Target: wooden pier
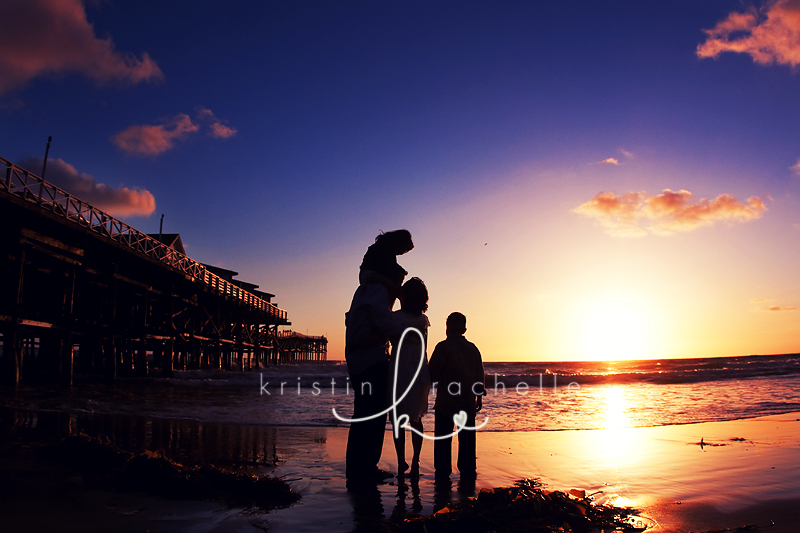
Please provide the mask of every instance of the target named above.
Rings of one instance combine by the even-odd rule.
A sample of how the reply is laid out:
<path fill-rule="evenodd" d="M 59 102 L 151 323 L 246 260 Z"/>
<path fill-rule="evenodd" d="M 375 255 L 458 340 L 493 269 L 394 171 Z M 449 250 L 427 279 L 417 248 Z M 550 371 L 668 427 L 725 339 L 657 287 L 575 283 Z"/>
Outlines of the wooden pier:
<path fill-rule="evenodd" d="M 235 272 L 198 263 L 185 255 L 178 235 L 146 235 L 1 157 L 0 165 L 5 171 L 0 178 L 0 277 L 0 340 L 2 344 L 0 376 L 5 383 L 56 381 L 71 383 L 74 373 L 100 373 L 111 379 L 124 375 L 171 375 L 174 370 L 210 368 L 251 370 L 274 363 L 326 360 L 327 339 L 277 331 L 280 326 L 289 326 L 287 313 L 271 302 L 272 294 L 258 291 L 256 285 L 234 279 Z"/>
<path fill-rule="evenodd" d="M 327 339 L 323 336 L 310 336 L 289 330 L 279 331 L 277 335 L 279 342 L 279 363 L 298 362 L 312 362 L 325 361 L 327 354 Z"/>

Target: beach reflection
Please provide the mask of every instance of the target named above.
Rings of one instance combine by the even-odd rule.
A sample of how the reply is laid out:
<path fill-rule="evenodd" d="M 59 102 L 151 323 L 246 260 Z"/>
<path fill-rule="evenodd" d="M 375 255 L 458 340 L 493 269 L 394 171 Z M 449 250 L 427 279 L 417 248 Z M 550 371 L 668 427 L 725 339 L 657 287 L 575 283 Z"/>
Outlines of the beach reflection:
<path fill-rule="evenodd" d="M 354 525 L 353 532 L 372 532 L 381 529 L 381 526 L 384 522 L 384 509 L 381 494 L 377 485 L 361 484 L 352 486 L 348 486 L 347 490 L 353 510 L 352 515 Z"/>
<path fill-rule="evenodd" d="M 599 391 L 603 400 L 603 410 L 598 415 L 598 430 L 592 432 L 592 444 L 596 449 L 601 475 L 604 481 L 603 502 L 619 506 L 634 506 L 635 502 L 626 497 L 627 493 L 626 480 L 631 470 L 646 459 L 646 452 L 643 448 L 644 444 L 641 433 L 633 427 L 628 413 L 635 406 L 630 403 L 635 397 L 627 387 L 612 386 Z"/>
<path fill-rule="evenodd" d="M 412 477 L 398 476 L 397 484 L 396 503 L 391 515 L 392 520 L 396 522 L 401 522 L 409 517 L 416 516 L 420 516 L 423 509 L 420 490 L 419 477 Z M 409 499 L 408 491 L 410 485 L 411 494 Z M 407 502 L 410 501 L 410 510 Z"/>
<path fill-rule="evenodd" d="M 220 467 L 272 470 L 293 458 L 307 454 L 311 451 L 320 452 L 325 451 L 327 428 L 303 428 L 292 430 L 271 426 L 258 426 L 199 422 L 194 420 L 163 419 L 115 414 L 88 414 L 2 409 L 0 419 L 0 444 L 15 439 L 25 442 L 42 442 L 81 433 L 94 437 L 103 436 L 116 446 L 134 453 L 162 450 L 166 456 L 178 461 L 193 464 L 211 463 Z"/>
<path fill-rule="evenodd" d="M 627 412 L 629 408 L 627 391 L 623 387 L 617 386 L 607 388 L 603 391 L 604 409 L 601 415 L 602 419 L 598 425 L 602 428 L 596 432 L 595 444 L 599 449 L 599 456 L 604 460 L 606 465 L 618 469 L 623 466 L 629 465 L 637 460 L 637 451 L 638 445 L 636 432 L 631 431 L 629 418 Z"/>
<path fill-rule="evenodd" d="M 629 426 L 629 422 L 626 410 L 626 397 L 625 392 L 620 386 L 608 387 L 604 392 L 605 401 L 604 421 L 601 428 L 608 430 L 615 430 L 624 428 Z"/>

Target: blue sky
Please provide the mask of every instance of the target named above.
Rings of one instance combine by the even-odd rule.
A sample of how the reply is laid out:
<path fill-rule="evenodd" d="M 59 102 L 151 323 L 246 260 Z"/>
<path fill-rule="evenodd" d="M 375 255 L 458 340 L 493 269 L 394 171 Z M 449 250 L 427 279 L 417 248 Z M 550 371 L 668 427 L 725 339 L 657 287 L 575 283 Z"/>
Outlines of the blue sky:
<path fill-rule="evenodd" d="M 152 213 L 122 216 L 135 227 L 153 233 L 165 213 L 165 232 L 180 232 L 190 257 L 229 268 L 273 294 L 299 331 L 329 335 L 331 356 L 342 357 L 343 313 L 354 290 L 362 254 L 379 230 L 409 228 L 418 246 L 399 262 L 430 285 L 432 337 L 442 337 L 444 316 L 457 309 L 471 317 L 469 335 L 495 359 L 564 359 L 615 356 L 669 357 L 797 351 L 799 288 L 793 268 L 798 256 L 798 147 L 800 27 L 798 2 L 360 2 L 148 2 L 56 0 L 11 1 L 12 30 L 0 39 L 0 68 L 8 74 L 0 86 L 0 155 L 15 161 L 42 156 L 48 134 L 55 138 L 49 155 L 109 186 L 149 192 L 155 204 Z M 700 219 L 689 220 L 693 210 L 651 211 L 667 203 L 663 190 L 691 192 L 692 196 L 670 197 L 684 206 L 711 202 Z M 595 336 L 598 323 L 608 334 L 608 346 L 598 351 L 570 339 Z M 614 212 L 596 203 L 582 212 L 574 211 L 602 193 L 613 194 Z M 620 340 L 632 328 L 640 332 L 633 348 Z M 639 204 L 620 201 L 625 193 L 643 193 Z M 713 58 L 697 53 L 702 45 L 718 48 Z M 722 194 L 734 199 L 726 207 L 712 202 Z M 791 36 L 782 45 L 773 40 L 782 30 Z"/>

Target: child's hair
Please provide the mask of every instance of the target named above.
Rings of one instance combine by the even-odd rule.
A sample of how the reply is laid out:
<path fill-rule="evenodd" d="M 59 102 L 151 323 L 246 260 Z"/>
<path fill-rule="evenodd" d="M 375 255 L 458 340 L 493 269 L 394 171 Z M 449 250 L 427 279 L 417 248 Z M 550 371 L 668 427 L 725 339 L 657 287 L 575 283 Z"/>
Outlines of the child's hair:
<path fill-rule="evenodd" d="M 407 273 L 400 265 L 396 265 L 392 265 L 388 272 L 383 274 L 388 278 L 397 286 L 401 286 Z"/>
<path fill-rule="evenodd" d="M 375 242 L 392 248 L 393 249 L 401 249 L 405 253 L 413 249 L 414 247 L 410 231 L 403 229 L 386 232 L 382 232 L 375 238 Z"/>
<path fill-rule="evenodd" d="M 459 312 L 453 312 L 447 317 L 446 324 L 447 327 L 456 331 L 460 331 L 463 333 L 466 329 L 466 316 Z"/>
<path fill-rule="evenodd" d="M 424 312 L 428 309 L 428 301 L 429 297 L 427 289 L 423 281 L 419 278 L 413 277 L 406 282 L 402 287 L 403 300 L 402 309 L 414 314 L 420 314 Z"/>

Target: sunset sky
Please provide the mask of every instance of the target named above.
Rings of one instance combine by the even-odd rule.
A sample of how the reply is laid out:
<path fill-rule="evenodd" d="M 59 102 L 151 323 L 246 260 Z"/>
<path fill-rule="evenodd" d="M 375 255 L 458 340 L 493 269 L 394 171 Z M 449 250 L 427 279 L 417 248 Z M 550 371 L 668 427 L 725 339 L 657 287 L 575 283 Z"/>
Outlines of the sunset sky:
<path fill-rule="evenodd" d="M 800 352 L 800 1 L 547 2 L 515 1 L 336 1 L 168 2 L 144 0 L 5 0 L 0 41 L 0 154 L 39 173 L 48 135 L 53 136 L 46 178 L 145 232 L 157 232 L 162 213 L 165 232 L 180 232 L 190 258 L 241 272 L 239 277 L 273 293 L 298 332 L 329 336 L 329 358 L 343 359 L 344 315 L 357 284 L 361 256 L 380 230 L 409 229 L 417 247 L 398 262 L 429 285 L 432 344 L 443 338 L 445 316 L 459 310 L 468 316 L 468 335 L 488 361 L 694 357 Z"/>

